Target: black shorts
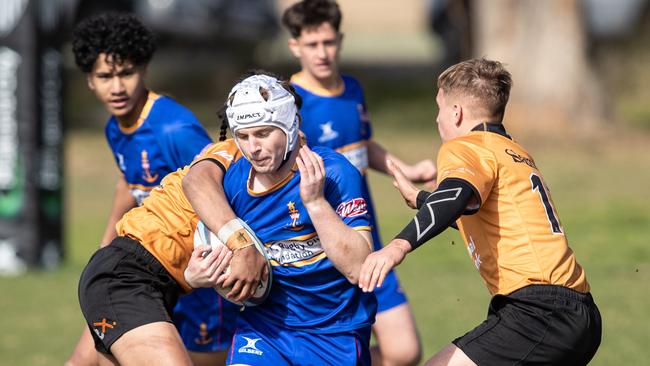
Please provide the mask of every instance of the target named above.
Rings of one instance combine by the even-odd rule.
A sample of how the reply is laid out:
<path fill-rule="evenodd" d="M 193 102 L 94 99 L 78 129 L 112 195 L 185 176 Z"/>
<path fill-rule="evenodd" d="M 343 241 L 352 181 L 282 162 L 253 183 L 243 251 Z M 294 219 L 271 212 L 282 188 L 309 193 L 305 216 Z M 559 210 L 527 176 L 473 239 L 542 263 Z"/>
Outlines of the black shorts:
<path fill-rule="evenodd" d="M 490 303 L 487 320 L 463 336 L 456 339 L 452 342 L 478 365 L 586 365 L 592 358 L 600 345 L 602 326 L 600 313 L 589 293 L 584 294 L 562 286 L 546 285 L 531 285 L 518 290 L 508 296 L 498 295 L 494 296 Z"/>
<path fill-rule="evenodd" d="M 120 336 L 133 329 L 146 324 L 162 321 L 171 322 L 171 312 L 183 290 L 157 259 L 137 241 L 124 237 L 117 237 L 107 246 L 98 250 L 92 257 L 81 275 L 78 292 L 81 309 L 93 336 L 96 349 L 101 352 L 110 354 L 109 348 Z"/>

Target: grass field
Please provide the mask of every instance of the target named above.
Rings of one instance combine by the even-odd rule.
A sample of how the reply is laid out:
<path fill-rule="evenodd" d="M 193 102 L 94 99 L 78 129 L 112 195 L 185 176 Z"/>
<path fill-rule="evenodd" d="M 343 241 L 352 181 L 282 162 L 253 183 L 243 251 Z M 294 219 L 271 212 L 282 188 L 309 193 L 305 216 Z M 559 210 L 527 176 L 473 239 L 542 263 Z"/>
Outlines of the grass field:
<path fill-rule="evenodd" d="M 570 142 L 549 137 L 527 144 L 553 193 L 553 197 L 572 247 L 585 269 L 604 320 L 604 333 L 601 347 L 592 365 L 645 365 L 650 357 L 650 314 L 647 307 L 650 302 L 650 221 L 648 188 L 650 181 L 650 160 L 647 155 L 650 136 L 629 132 L 620 133 L 605 140 Z M 0 365 L 61 365 L 70 352 L 83 325 L 76 298 L 76 285 L 81 270 L 98 243 L 109 210 L 116 171 L 100 132 L 74 132 L 69 136 L 66 154 L 67 190 L 67 262 L 60 269 L 50 272 L 31 272 L 19 278 L 0 278 Z M 429 357 L 452 339 L 470 329 L 484 318 L 490 296 L 471 262 L 458 233 L 450 230 L 410 255 L 398 271 L 412 303 L 423 341 L 425 357 Z M 422 124 L 416 129 L 398 131 L 393 125 L 376 129 L 376 139 L 407 161 L 426 156 L 434 157 L 438 143 L 433 125 Z M 370 175 L 384 239 L 393 236 L 412 215 L 392 188 L 386 176 Z M 373 115 L 379 119 L 393 117 L 385 110 L 377 106 Z"/>

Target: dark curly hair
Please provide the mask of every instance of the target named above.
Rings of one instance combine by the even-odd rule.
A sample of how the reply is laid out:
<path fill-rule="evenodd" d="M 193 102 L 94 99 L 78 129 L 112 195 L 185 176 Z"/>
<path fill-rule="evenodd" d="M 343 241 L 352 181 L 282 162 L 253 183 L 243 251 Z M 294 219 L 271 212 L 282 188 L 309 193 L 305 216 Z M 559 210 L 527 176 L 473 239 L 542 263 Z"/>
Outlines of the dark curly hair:
<path fill-rule="evenodd" d="M 151 59 L 156 49 L 155 38 L 154 34 L 147 28 L 133 15 L 128 13 L 109 12 L 85 19 L 76 26 L 73 32 L 72 47 L 76 63 L 83 72 L 90 72 L 100 53 L 112 56 L 113 60 L 118 64 L 128 61 L 138 65 L 147 64 Z"/>
<path fill-rule="evenodd" d="M 293 38 L 298 38 L 304 28 L 316 27 L 326 22 L 330 23 L 334 30 L 339 31 L 342 15 L 338 5 L 334 0 L 303 0 L 286 9 L 282 17 L 282 23 L 288 30 Z"/>

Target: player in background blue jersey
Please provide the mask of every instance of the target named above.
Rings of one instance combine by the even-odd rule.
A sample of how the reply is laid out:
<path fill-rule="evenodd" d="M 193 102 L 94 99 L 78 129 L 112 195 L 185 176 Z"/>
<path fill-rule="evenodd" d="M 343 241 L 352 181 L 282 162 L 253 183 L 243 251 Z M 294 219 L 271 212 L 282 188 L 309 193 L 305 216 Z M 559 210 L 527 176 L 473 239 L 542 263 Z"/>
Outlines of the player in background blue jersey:
<path fill-rule="evenodd" d="M 380 249 L 382 245 L 365 173 L 368 168 L 387 174 L 386 159 L 389 158 L 401 167 L 407 177 L 414 182 L 425 182 L 435 180 L 436 168 L 432 160 L 424 160 L 412 165 L 406 164 L 389 153 L 378 143 L 372 139 L 372 131 L 363 91 L 358 81 L 352 77 L 339 74 L 339 53 L 343 36 L 339 31 L 341 13 L 336 2 L 324 0 L 304 0 L 293 5 L 284 11 L 283 22 L 290 32 L 289 49 L 300 62 L 301 71 L 292 76 L 291 82 L 303 100 L 301 129 L 306 136 L 309 146 L 326 146 L 344 154 L 363 175 L 362 187 L 370 215 L 375 250 Z M 378 346 L 372 349 L 373 365 L 416 365 L 421 356 L 421 347 L 411 309 L 401 288 L 395 272 L 391 272 L 383 286 L 375 291 L 378 299 L 378 312 L 373 329 Z"/>
<path fill-rule="evenodd" d="M 86 74 L 88 86 L 111 115 L 105 127 L 105 134 L 120 172 L 106 229 L 101 240 L 101 246 L 108 245 L 116 235 L 115 224 L 128 210 L 139 205 L 160 182 L 164 176 L 190 163 L 205 146 L 211 143 L 211 139 L 192 112 L 169 97 L 159 95 L 147 89 L 145 82 L 147 66 L 155 50 L 154 35 L 131 14 L 109 13 L 87 19 L 76 27 L 73 36 L 73 50 L 77 65 Z M 225 301 L 211 289 L 198 289 L 190 294 L 180 298 L 173 315 L 174 322 L 195 365 L 216 365 L 224 363 L 234 328 L 234 320 L 238 310 L 236 306 Z M 97 365 L 99 360 L 89 331 L 87 327 L 66 365 Z"/>
<path fill-rule="evenodd" d="M 345 157 L 328 148 L 316 147 L 313 151 L 300 141 L 298 108 L 300 100 L 288 83 L 267 75 L 257 74 L 240 81 L 231 91 L 227 103 L 227 120 L 238 147 L 245 159 L 234 160 L 224 175 L 223 187 L 229 202 L 238 217 L 246 221 L 264 244 L 272 265 L 273 281 L 269 297 L 261 305 L 246 308 L 240 315 L 229 356 L 229 364 L 266 365 L 370 365 L 369 343 L 371 326 L 376 309 L 376 297 L 362 293 L 356 284 L 359 267 L 372 248 L 367 209 L 361 188 L 361 176 Z M 201 260 L 204 268 L 215 268 L 216 257 L 192 255 L 188 269 Z"/>

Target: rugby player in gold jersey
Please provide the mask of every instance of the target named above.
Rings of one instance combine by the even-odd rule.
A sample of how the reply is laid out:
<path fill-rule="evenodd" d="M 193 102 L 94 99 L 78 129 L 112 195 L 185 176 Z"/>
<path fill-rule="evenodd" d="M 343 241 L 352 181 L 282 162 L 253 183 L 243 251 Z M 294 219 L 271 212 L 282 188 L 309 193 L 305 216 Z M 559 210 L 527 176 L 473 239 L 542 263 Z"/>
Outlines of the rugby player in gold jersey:
<path fill-rule="evenodd" d="M 436 101 L 440 110 L 436 120 L 443 143 L 438 154 L 438 186 L 434 192 L 421 191 L 412 186 L 395 164 L 388 163 L 398 188 L 409 206 L 419 210 L 413 220 L 383 249 L 372 254 L 365 260 L 358 285 L 367 292 L 381 285 L 387 272 L 402 262 L 406 255 L 450 226 L 457 227 L 465 241 L 470 257 L 483 278 L 492 296 L 486 320 L 468 333 L 454 340 L 429 360 L 426 365 L 493 365 L 516 364 L 583 365 L 589 362 L 600 345 L 602 327 L 600 314 L 591 296 L 585 273 L 569 247 L 564 231 L 542 175 L 530 154 L 507 134 L 502 122 L 512 83 L 510 74 L 500 62 L 475 58 L 452 66 L 439 75 Z"/>

